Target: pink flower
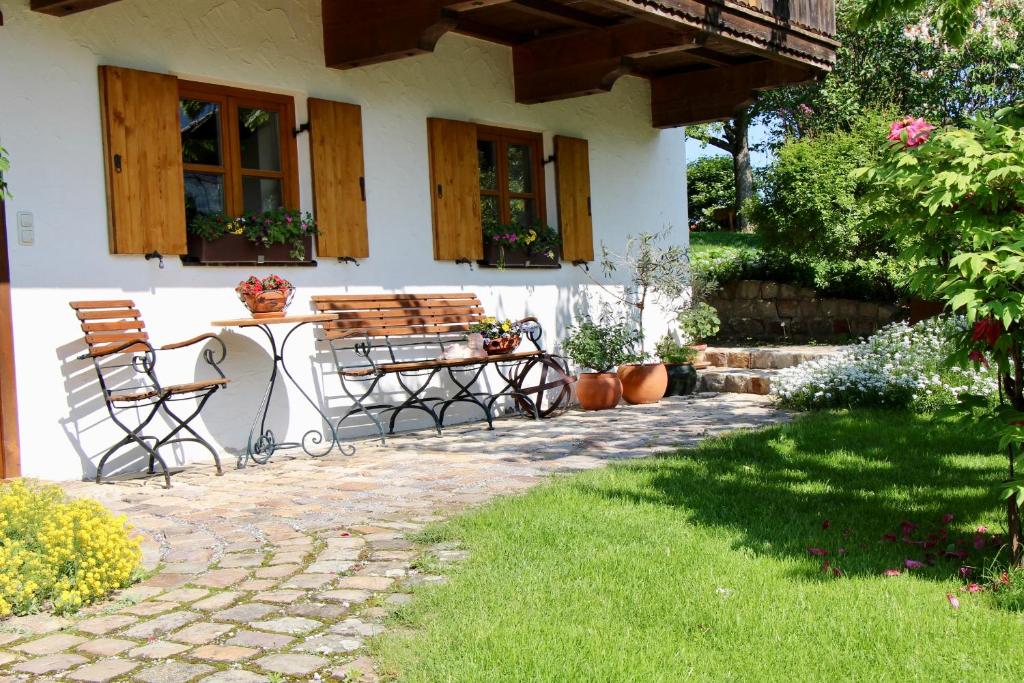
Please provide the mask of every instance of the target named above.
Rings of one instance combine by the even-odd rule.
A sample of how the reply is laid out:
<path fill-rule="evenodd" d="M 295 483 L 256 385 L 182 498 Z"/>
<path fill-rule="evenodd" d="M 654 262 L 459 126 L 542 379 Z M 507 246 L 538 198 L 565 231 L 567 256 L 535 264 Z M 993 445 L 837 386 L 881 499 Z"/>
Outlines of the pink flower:
<path fill-rule="evenodd" d="M 960 605 L 959 599 L 954 595 L 948 592 L 947 599 L 952 608 L 959 609 Z"/>
<path fill-rule="evenodd" d="M 904 561 L 904 566 L 908 569 L 921 569 L 925 567 L 925 564 L 919 561 L 908 559 Z"/>
<path fill-rule="evenodd" d="M 900 576 L 901 572 L 899 569 L 886 569 L 883 573 L 884 576 L 889 577 L 893 577 Z"/>
<path fill-rule="evenodd" d="M 827 556 L 829 553 L 829 551 L 822 548 L 812 547 L 808 548 L 808 552 L 813 556 Z"/>
<path fill-rule="evenodd" d="M 972 567 L 966 566 L 962 566 L 959 568 L 959 572 L 962 577 L 967 578 L 973 575 L 974 571 Z"/>
<path fill-rule="evenodd" d="M 988 360 L 980 350 L 972 350 L 968 355 L 968 359 L 973 362 L 981 364 L 987 368 L 989 364 Z"/>
<path fill-rule="evenodd" d="M 841 569 L 837 567 L 833 567 L 832 570 L 834 576 L 839 577 L 843 575 L 843 573 Z"/>
<path fill-rule="evenodd" d="M 826 519 L 822 521 L 822 528 L 827 531 L 830 527 L 830 520 Z"/>
<path fill-rule="evenodd" d="M 802 103 L 798 106 L 799 112 L 806 116 L 814 115 L 814 109 L 805 103 Z"/>
<path fill-rule="evenodd" d="M 903 142 L 906 147 L 915 147 L 925 142 L 929 139 L 931 131 L 936 128 L 929 124 L 922 118 L 905 117 L 904 119 L 893 122 L 890 127 L 890 132 L 888 138 L 891 142 Z"/>
<path fill-rule="evenodd" d="M 955 519 L 954 515 L 950 513 L 945 513 L 942 518 L 942 524 L 947 525 Z"/>
<path fill-rule="evenodd" d="M 837 550 L 837 554 L 841 556 L 844 556 L 847 552 L 846 548 L 844 547 L 839 547 Z"/>
<path fill-rule="evenodd" d="M 904 535 L 908 535 L 917 528 L 917 525 L 911 522 L 907 521 L 903 521 L 900 525 L 901 530 Z"/>
<path fill-rule="evenodd" d="M 977 534 L 984 534 L 988 532 L 988 530 L 986 526 L 979 526 L 976 531 Z"/>
<path fill-rule="evenodd" d="M 979 535 L 975 537 L 973 544 L 975 549 L 979 549 L 979 550 L 984 548 L 986 544 L 986 540 L 983 536 Z"/>
<path fill-rule="evenodd" d="M 984 589 L 980 584 L 972 582 L 965 587 L 965 590 L 969 593 L 977 593 L 983 591 Z"/>

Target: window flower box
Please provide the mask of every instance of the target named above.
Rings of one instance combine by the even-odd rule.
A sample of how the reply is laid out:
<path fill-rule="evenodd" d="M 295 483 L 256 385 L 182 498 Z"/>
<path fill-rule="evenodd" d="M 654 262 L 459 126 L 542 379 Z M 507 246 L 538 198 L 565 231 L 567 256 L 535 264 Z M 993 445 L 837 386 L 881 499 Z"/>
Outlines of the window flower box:
<path fill-rule="evenodd" d="M 291 255 L 291 246 L 287 244 L 275 244 L 264 246 L 251 241 L 242 235 L 224 235 L 216 239 L 208 240 L 190 233 L 187 237 L 188 254 L 185 258 L 186 262 L 196 264 L 239 264 L 252 265 L 256 264 L 275 265 L 304 265 L 312 263 L 312 254 L 313 236 L 308 236 L 303 239 L 305 250 L 305 257 L 301 260 Z"/>

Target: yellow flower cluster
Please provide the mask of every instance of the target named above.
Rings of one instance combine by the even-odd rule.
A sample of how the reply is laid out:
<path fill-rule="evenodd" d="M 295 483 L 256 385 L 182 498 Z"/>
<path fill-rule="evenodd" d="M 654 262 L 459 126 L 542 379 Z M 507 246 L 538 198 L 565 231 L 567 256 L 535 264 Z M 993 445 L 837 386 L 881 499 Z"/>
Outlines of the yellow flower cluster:
<path fill-rule="evenodd" d="M 57 486 L 31 487 L 20 480 L 0 486 L 0 616 L 26 613 L 40 608 L 49 600 L 57 613 L 74 611 L 114 590 L 129 585 L 141 561 L 140 540 L 128 537 L 131 529 L 123 517 L 115 517 L 100 504 L 90 500 L 67 500 Z"/>

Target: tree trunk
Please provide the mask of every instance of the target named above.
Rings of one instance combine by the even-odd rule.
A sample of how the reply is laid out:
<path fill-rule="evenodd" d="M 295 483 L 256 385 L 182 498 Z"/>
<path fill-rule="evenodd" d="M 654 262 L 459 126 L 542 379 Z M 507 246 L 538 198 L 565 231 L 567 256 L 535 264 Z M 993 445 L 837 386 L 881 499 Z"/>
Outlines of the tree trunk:
<path fill-rule="evenodd" d="M 754 180 L 750 157 L 749 138 L 750 112 L 749 108 L 743 108 L 737 112 L 730 126 L 731 130 L 729 136 L 732 149 L 735 185 L 737 219 L 736 226 L 742 232 L 748 232 L 752 230 L 743 210 L 746 201 L 754 195 Z"/>
<path fill-rule="evenodd" d="M 1011 496 L 1008 500 L 1008 522 L 1010 555 L 1012 563 L 1017 566 L 1022 566 L 1022 559 L 1024 559 L 1024 541 L 1021 534 L 1021 522 L 1020 511 L 1017 505 L 1015 498 Z"/>

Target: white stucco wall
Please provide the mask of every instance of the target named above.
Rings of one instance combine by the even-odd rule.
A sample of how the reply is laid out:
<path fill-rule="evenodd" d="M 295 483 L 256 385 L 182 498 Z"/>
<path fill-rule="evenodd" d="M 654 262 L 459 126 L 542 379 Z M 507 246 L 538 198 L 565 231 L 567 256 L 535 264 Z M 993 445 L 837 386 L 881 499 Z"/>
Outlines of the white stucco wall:
<path fill-rule="evenodd" d="M 317 268 L 275 268 L 299 287 L 293 311 L 306 311 L 312 293 L 464 290 L 478 293 L 489 310 L 511 318 L 534 314 L 545 324 L 547 345 L 554 346 L 581 302 L 602 300 L 579 268 L 503 272 L 433 261 L 426 118 L 436 116 L 544 132 L 546 154 L 556 133 L 590 140 L 595 243 L 621 247 L 625 234 L 674 227 L 674 240 L 686 241 L 684 137 L 682 131 L 659 132 L 650 126 L 648 85 L 640 79 L 623 78 L 610 94 L 533 106 L 514 103 L 510 49 L 455 35 L 443 37 L 434 54 L 351 71 L 324 68 L 318 0 L 128 0 L 60 20 L 28 11 L 29 0 L 0 0 L 6 25 L 0 28 L 0 138 L 12 157 L 8 212 L 23 475 L 70 480 L 92 473 L 94 460 L 120 435 L 104 412 L 90 365 L 73 360 L 83 347 L 78 323 L 66 302 L 77 299 L 133 298 L 142 311 L 155 344 L 168 343 L 211 330 L 209 321 L 245 315 L 231 288 L 256 268 L 183 267 L 176 257 L 167 258 L 164 269 L 137 256 L 109 255 L 96 66 L 108 64 L 172 73 L 180 77 L 295 95 L 298 122 L 306 121 L 305 102 L 311 96 L 360 104 L 363 108 L 370 258 L 357 267 L 323 259 Z M 256 333 L 228 332 L 230 390 L 214 397 L 200 424 L 219 448 L 243 447 L 270 360 Z M 314 359 L 312 333 L 307 330 L 290 343 L 288 361 L 297 378 L 318 396 L 326 396 L 332 415 L 345 407 L 336 378 Z M 276 396 L 271 426 L 294 439 L 318 421 L 293 392 Z M 197 375 L 197 349 L 159 360 L 163 382 L 188 381 Z M 313 209 L 307 136 L 298 137 L 302 208 Z M 35 245 L 18 245 L 15 215 L 23 210 L 35 214 Z M 553 169 L 547 166 L 548 218 L 555 225 Z"/>

